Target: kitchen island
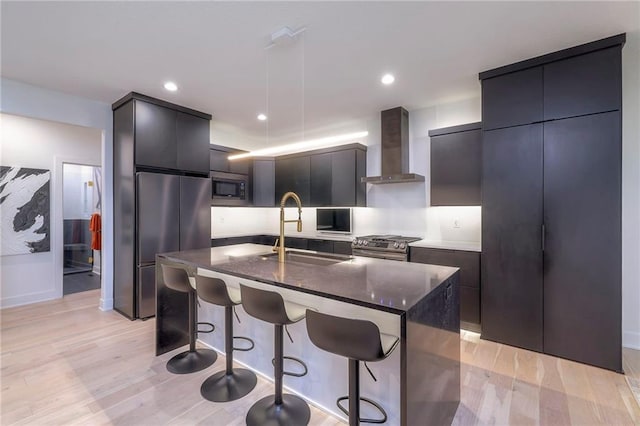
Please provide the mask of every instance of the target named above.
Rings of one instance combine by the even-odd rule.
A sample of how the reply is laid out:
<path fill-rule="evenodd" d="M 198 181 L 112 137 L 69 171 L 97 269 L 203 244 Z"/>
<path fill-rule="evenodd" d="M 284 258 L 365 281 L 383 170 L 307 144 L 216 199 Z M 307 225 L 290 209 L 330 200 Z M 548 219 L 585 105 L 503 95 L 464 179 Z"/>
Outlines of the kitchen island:
<path fill-rule="evenodd" d="M 459 289 L 457 268 L 357 257 L 321 255 L 313 258 L 313 252 L 290 252 L 287 263 L 279 263 L 268 246 L 248 244 L 162 254 L 157 256 L 157 355 L 187 344 L 187 297 L 164 287 L 160 270 L 161 263 L 182 266 L 192 275 L 198 274 L 222 278 L 229 286 L 238 287 L 240 283 L 281 293 L 285 299 L 331 314 L 374 321 L 382 332 L 400 337 L 400 344 L 387 360 L 369 365 L 378 379 L 375 383 L 366 373 L 361 376 L 361 394 L 376 400 L 387 410 L 390 425 L 449 424 L 455 414 L 460 398 Z M 306 334 L 305 322 L 301 322 L 288 327 L 295 342 L 286 342 L 285 354 L 303 359 L 309 367 L 309 374 L 301 378 L 285 377 L 285 386 L 325 410 L 344 419 L 334 405 L 336 398 L 347 394 L 347 360 L 316 348 Z M 235 352 L 235 360 L 272 379 L 273 327 L 246 315 L 239 305 L 238 310 L 242 322 L 234 324 L 236 336 L 248 336 L 256 342 L 255 350 L 248 352 Z M 215 323 L 220 331 L 223 327 L 223 308 L 203 303 L 199 311 L 199 320 Z M 223 331 L 199 336 L 200 341 L 219 350 L 223 349 Z M 363 405 L 363 416 L 368 414 Z"/>

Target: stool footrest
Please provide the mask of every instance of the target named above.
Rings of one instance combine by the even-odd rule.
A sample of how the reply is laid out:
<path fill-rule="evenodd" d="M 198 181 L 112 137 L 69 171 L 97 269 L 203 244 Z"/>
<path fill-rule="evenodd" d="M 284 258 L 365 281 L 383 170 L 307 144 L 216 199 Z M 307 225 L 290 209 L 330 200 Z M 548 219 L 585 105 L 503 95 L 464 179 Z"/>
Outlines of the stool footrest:
<path fill-rule="evenodd" d="M 215 329 L 215 325 L 211 323 L 207 322 L 197 322 L 197 326 L 201 326 L 201 325 L 210 327 L 210 329 L 208 330 L 202 330 L 198 329 L 197 332 L 198 333 L 204 333 L 204 334 L 208 333 L 212 333 Z"/>
<path fill-rule="evenodd" d="M 381 413 L 383 417 L 380 419 L 374 419 L 360 418 L 357 420 L 361 423 L 368 423 L 381 424 L 387 422 L 387 415 L 385 411 L 379 404 L 372 400 L 364 397 L 359 397 L 360 401 L 363 401 L 371 405 L 377 409 Z M 342 406 L 341 402 L 349 399 L 348 395 L 336 399 L 336 404 L 341 411 L 348 417 L 350 412 Z"/>
<path fill-rule="evenodd" d="M 307 375 L 308 371 L 306 364 L 301 360 L 295 357 L 285 356 L 283 356 L 283 359 L 288 360 L 294 361 L 298 363 L 303 367 L 304 371 L 301 373 L 297 373 L 285 371 L 281 374 L 285 375 L 297 377 L 302 377 L 306 375 Z M 272 363 L 275 368 L 275 359 L 272 359 Z"/>
<path fill-rule="evenodd" d="M 233 339 L 239 339 L 244 340 L 249 342 L 251 346 L 247 348 L 233 347 L 233 351 L 250 351 L 255 347 L 255 343 L 254 342 L 251 338 L 239 336 L 234 336 Z"/>

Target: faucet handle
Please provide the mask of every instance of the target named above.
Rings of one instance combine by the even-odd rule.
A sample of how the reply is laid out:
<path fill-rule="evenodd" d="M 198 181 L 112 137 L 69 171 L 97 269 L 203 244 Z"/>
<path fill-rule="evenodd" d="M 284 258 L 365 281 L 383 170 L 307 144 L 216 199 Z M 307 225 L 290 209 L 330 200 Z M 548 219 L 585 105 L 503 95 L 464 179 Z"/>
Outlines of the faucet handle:
<path fill-rule="evenodd" d="M 278 248 L 279 238 L 276 238 L 274 245 L 272 248 L 273 253 L 278 251 Z"/>

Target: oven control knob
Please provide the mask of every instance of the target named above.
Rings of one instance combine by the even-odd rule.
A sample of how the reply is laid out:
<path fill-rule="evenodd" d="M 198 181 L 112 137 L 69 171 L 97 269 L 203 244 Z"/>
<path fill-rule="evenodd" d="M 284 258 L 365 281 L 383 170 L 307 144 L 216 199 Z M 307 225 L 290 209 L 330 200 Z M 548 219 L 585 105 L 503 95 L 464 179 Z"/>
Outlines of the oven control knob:
<path fill-rule="evenodd" d="M 405 249 L 406 245 L 405 243 L 400 243 L 400 249 Z"/>
<path fill-rule="evenodd" d="M 367 240 L 363 240 L 362 244 L 365 246 L 369 245 L 368 244 L 368 241 Z"/>
<path fill-rule="evenodd" d="M 363 240 L 359 239 L 356 241 L 357 245 L 362 245 L 362 241 Z"/>
<path fill-rule="evenodd" d="M 396 250 L 397 249 L 399 248 L 399 244 L 398 242 L 394 242 L 393 246 Z"/>

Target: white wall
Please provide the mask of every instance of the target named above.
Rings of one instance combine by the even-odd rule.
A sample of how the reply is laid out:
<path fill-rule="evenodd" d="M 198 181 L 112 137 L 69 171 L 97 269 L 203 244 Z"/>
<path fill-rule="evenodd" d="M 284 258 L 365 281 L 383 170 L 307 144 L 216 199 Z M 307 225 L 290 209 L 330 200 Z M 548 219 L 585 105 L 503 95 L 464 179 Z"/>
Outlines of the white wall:
<path fill-rule="evenodd" d="M 623 345 L 640 350 L 640 32 L 636 32 L 627 33 L 627 42 L 623 50 L 623 145 L 622 168 L 622 245 Z"/>
<path fill-rule="evenodd" d="M 0 305 L 5 307 L 62 297 L 62 269 L 63 227 L 62 200 L 62 159 L 76 159 L 100 165 L 102 135 L 100 130 L 5 114 L 0 114 L 1 126 L 0 134 L 1 148 L 1 160 L 3 165 L 39 168 L 51 170 L 51 207 L 50 224 L 51 252 L 0 257 L 1 266 Z"/>
<path fill-rule="evenodd" d="M 102 211 L 103 239 L 102 261 L 103 267 L 100 308 L 105 310 L 113 308 L 113 196 L 112 173 L 113 165 L 112 112 L 109 104 L 81 98 L 3 78 L 0 81 L 0 112 L 20 116 L 86 127 L 98 130 L 101 143 L 99 164 L 103 171 L 103 207 Z M 5 280 L 20 280 L 19 272 L 20 268 L 33 270 L 35 282 L 50 281 L 52 276 L 60 280 L 59 294 L 43 292 L 29 296 L 26 289 L 24 297 L 13 298 L 11 305 L 21 304 L 62 296 L 61 285 L 62 273 L 53 275 L 42 263 L 41 259 L 26 258 L 22 264 L 5 269 L 4 256 L 2 262 L 2 283 L 0 288 L 5 287 Z M 52 189 L 52 197 L 56 195 L 53 182 Z M 1 163 L 5 163 L 4 158 L 0 158 Z M 1 306 L 8 306 L 3 301 Z M 58 182 L 59 190 L 62 182 Z M 60 260 L 59 267 L 63 268 Z M 76 158 L 72 152 L 71 157 Z M 4 298 L 4 292 L 0 297 Z M 60 257 L 62 252 L 60 246 Z"/>

